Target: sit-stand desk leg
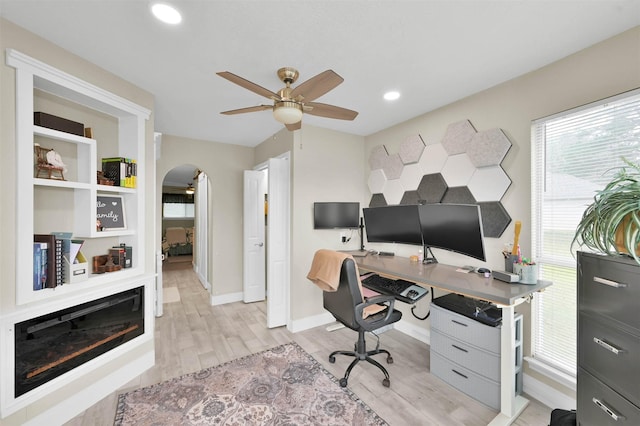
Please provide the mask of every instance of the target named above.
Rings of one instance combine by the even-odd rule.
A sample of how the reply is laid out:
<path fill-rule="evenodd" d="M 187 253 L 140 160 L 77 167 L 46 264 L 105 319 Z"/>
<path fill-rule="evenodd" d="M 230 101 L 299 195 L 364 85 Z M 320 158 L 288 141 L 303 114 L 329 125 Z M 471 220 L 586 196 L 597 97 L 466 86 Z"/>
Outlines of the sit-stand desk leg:
<path fill-rule="evenodd" d="M 516 377 L 515 353 L 516 335 L 514 312 L 515 314 L 514 306 L 502 306 L 501 347 L 501 384 L 500 388 L 501 406 L 500 413 L 489 424 L 489 426 L 509 425 L 513 423 L 518 416 L 522 413 L 529 403 L 529 400 L 519 395 L 515 395 Z"/>

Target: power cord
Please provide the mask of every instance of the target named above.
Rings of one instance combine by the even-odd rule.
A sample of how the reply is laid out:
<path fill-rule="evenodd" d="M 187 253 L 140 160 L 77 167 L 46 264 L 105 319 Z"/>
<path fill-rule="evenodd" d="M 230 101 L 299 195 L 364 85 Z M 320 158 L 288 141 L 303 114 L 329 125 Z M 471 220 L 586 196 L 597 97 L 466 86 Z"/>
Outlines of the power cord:
<path fill-rule="evenodd" d="M 421 316 L 416 315 L 415 310 L 417 306 L 415 303 L 411 308 L 411 312 L 414 317 L 420 320 L 426 320 L 430 315 L 430 309 L 424 317 L 419 317 Z M 435 300 L 434 299 L 434 290 L 432 286 L 430 291 L 431 295 L 431 301 Z"/>

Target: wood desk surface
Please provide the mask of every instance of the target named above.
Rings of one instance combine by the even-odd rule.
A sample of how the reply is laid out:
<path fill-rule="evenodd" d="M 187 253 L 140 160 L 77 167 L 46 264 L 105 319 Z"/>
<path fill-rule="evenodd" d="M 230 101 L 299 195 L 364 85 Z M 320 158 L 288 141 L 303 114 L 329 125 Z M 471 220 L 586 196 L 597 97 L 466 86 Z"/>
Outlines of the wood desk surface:
<path fill-rule="evenodd" d="M 514 305 L 520 299 L 534 292 L 540 291 L 551 285 L 552 281 L 539 280 L 537 284 L 533 285 L 507 283 L 493 278 L 486 278 L 482 275 L 474 272 L 465 273 L 456 271 L 457 267 L 438 263 L 426 264 L 411 262 L 408 258 L 396 256 L 381 256 L 369 254 L 368 256 L 354 258 L 361 272 L 374 272 L 395 279 L 402 279 L 413 282 L 424 287 L 432 287 L 492 302 L 501 305 Z"/>

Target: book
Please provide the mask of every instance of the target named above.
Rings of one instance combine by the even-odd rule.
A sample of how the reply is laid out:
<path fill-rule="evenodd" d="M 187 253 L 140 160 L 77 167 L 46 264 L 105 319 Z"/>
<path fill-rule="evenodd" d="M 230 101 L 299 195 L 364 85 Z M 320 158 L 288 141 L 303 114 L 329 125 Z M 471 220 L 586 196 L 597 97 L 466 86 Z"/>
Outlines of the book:
<path fill-rule="evenodd" d="M 137 181 L 136 177 L 137 175 L 137 167 L 136 160 L 123 157 L 109 157 L 102 159 L 102 170 L 105 177 L 114 181 L 114 185 L 124 187 L 135 188 Z"/>
<path fill-rule="evenodd" d="M 62 282 L 58 283 L 58 267 L 61 260 L 60 258 L 56 259 L 59 249 L 57 248 L 62 246 L 56 243 L 56 239 L 54 235 L 48 234 L 34 234 L 34 242 L 45 243 L 46 247 L 47 264 L 46 279 L 44 286 L 46 288 L 54 288 Z"/>
<path fill-rule="evenodd" d="M 33 261 L 34 265 L 34 272 L 33 289 L 36 291 L 44 289 L 46 284 L 47 278 L 47 263 L 48 248 L 47 243 L 39 242 L 34 242 L 34 257 Z"/>

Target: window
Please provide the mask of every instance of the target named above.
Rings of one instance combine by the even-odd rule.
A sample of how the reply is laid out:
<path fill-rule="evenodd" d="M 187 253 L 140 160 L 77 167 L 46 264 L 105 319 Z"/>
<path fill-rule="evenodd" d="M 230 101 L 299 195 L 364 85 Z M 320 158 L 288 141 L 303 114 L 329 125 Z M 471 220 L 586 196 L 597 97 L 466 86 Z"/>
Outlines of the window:
<path fill-rule="evenodd" d="M 634 162 L 640 161 L 640 89 L 535 121 L 532 126 L 532 234 L 533 254 L 539 266 L 541 278 L 553 281 L 554 285 L 538 296 L 533 306 L 533 358 L 555 370 L 576 377 L 576 303 L 577 295 L 576 258 L 570 247 L 577 226 L 585 209 L 592 201 L 596 191 L 602 189 L 613 175 L 610 169 L 625 165 L 622 157 Z"/>
<path fill-rule="evenodd" d="M 193 195 L 185 194 L 179 194 L 163 193 L 163 219 L 194 219 L 194 199 Z"/>

